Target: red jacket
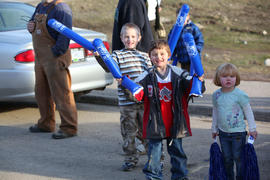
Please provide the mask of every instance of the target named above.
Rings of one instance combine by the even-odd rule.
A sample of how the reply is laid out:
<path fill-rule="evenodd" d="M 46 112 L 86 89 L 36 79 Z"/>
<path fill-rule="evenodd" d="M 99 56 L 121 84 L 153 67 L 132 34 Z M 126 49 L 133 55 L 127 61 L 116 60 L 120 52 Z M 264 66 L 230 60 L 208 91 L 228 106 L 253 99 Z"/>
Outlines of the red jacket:
<path fill-rule="evenodd" d="M 171 138 L 181 138 L 193 135 L 192 134 L 190 126 L 190 121 L 188 111 L 188 100 L 189 94 L 192 84 L 192 78 L 188 72 L 174 66 L 168 65 L 169 68 L 171 68 L 172 95 L 173 101 L 173 121 L 172 127 L 169 131 L 171 132 Z M 156 75 L 155 74 L 155 69 L 151 68 L 146 72 L 141 75 L 137 80 L 144 88 L 144 105 L 143 130 L 143 137 L 149 139 L 159 139 L 166 138 L 166 131 L 162 117 L 161 108 L 160 110 L 159 92 Z M 149 91 L 149 87 L 152 88 L 151 92 Z"/>

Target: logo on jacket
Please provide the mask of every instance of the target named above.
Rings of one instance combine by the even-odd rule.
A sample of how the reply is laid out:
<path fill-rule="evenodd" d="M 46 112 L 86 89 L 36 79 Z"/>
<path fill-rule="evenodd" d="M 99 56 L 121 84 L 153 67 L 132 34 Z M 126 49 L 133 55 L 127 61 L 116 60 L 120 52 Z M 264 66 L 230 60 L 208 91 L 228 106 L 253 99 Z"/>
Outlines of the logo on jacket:
<path fill-rule="evenodd" d="M 151 85 L 146 86 L 148 87 L 148 96 L 151 97 L 153 96 L 153 86 Z"/>
<path fill-rule="evenodd" d="M 160 91 L 159 96 L 160 94 L 160 98 L 161 102 L 163 99 L 166 103 L 167 102 L 171 101 L 171 97 L 172 91 L 168 89 L 168 88 L 164 86 Z"/>

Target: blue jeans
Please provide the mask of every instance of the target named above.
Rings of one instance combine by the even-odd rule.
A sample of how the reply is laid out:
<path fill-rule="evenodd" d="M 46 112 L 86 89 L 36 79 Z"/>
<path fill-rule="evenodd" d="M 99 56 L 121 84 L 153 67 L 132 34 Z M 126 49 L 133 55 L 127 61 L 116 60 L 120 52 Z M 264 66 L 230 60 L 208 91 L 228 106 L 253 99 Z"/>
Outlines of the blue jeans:
<path fill-rule="evenodd" d="M 188 172 L 187 167 L 187 158 L 185 153 L 182 147 L 182 138 L 174 139 L 168 138 L 167 141 L 167 149 L 171 159 L 171 166 L 172 164 L 171 172 L 172 174 L 171 179 L 174 180 L 179 180 L 185 177 L 187 177 Z M 144 174 L 146 175 L 146 179 L 151 180 L 161 180 L 163 179 L 162 170 L 161 158 L 162 150 L 162 139 L 149 139 L 148 146 L 148 160 L 143 169 Z"/>
<path fill-rule="evenodd" d="M 229 133 L 223 132 L 219 130 L 219 136 L 221 147 L 222 152 L 224 159 L 224 163 L 228 180 L 234 180 L 234 161 L 236 165 L 236 178 L 237 180 L 241 180 L 242 178 L 241 160 L 241 156 L 244 146 L 246 142 L 246 137 L 247 133 L 245 132 Z"/>

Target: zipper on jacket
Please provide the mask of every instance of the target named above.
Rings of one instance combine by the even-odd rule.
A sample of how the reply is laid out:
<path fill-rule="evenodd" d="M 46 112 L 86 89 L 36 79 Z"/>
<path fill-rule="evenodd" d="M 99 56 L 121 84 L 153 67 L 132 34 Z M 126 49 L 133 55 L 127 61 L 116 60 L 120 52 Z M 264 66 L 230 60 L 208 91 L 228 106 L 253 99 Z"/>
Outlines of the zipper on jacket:
<path fill-rule="evenodd" d="M 151 78 L 153 83 L 153 90 L 155 97 L 156 98 L 153 98 L 155 104 L 156 104 L 158 112 L 159 110 L 158 116 L 160 117 L 156 118 L 161 120 L 160 124 L 161 123 L 163 125 L 159 125 L 160 127 L 160 132 L 162 132 L 162 134 L 159 135 L 163 135 L 163 132 L 164 133 L 166 137 L 166 132 L 165 127 L 162 116 L 160 103 L 159 98 L 158 87 L 157 89 L 158 85 L 157 80 L 155 74 L 155 72 L 156 74 L 155 69 L 153 69 L 153 74 L 151 74 Z"/>

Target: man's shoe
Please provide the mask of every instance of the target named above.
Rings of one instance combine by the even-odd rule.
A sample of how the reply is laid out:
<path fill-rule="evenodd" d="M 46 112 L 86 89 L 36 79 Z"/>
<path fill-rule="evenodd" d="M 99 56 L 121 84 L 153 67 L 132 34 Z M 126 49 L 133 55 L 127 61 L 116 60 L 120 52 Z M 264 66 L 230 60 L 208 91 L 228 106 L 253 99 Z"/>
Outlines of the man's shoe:
<path fill-rule="evenodd" d="M 37 124 L 34 125 L 29 127 L 29 131 L 33 133 L 48 133 L 53 131 L 46 130 L 39 128 Z"/>
<path fill-rule="evenodd" d="M 124 171 L 130 171 L 132 170 L 137 166 L 132 163 L 126 162 L 122 165 L 121 170 Z"/>
<path fill-rule="evenodd" d="M 52 134 L 52 138 L 56 139 L 60 139 L 69 138 L 77 135 L 75 134 L 68 134 L 60 130 L 56 131 L 58 132 Z"/>

